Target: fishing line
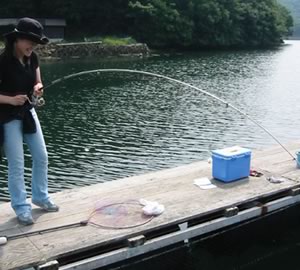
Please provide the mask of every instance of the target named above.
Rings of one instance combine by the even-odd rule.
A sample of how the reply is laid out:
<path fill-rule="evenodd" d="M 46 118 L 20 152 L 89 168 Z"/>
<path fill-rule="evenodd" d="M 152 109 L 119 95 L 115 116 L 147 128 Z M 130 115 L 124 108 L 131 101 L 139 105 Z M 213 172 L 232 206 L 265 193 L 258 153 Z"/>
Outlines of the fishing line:
<path fill-rule="evenodd" d="M 115 72 L 128 73 L 140 74 L 155 77 L 164 79 L 189 87 L 198 91 L 222 103 L 236 111 L 247 118 L 260 128 L 265 132 L 285 150 L 292 158 L 294 160 L 296 159 L 290 151 L 268 130 L 254 119 L 246 113 L 223 99 L 213 94 L 188 83 L 163 75 L 150 72 L 144 71 L 125 69 L 96 69 L 94 70 L 89 70 L 71 74 L 62 77 L 58 79 L 54 80 L 49 84 L 41 89 L 46 89 L 65 80 L 76 77 L 88 74 L 99 73 L 106 73 L 111 72 L 111 73 Z"/>
<path fill-rule="evenodd" d="M 164 79 L 189 87 L 198 91 L 222 103 L 236 111 L 247 118 L 264 131 L 273 139 L 295 160 L 295 158 L 281 142 L 264 127 L 246 113 L 236 107 L 225 100 L 220 98 L 217 96 L 195 86 L 179 80 L 166 76 L 149 72 L 143 71 L 134 70 L 126 69 L 94 69 L 96 70 L 91 70 L 79 72 L 64 76 L 58 79 L 54 80 L 49 84 L 44 87 L 40 88 L 40 90 L 49 88 L 56 84 L 68 79 L 88 74 L 99 73 L 118 72 L 125 73 L 129 73 L 140 74 Z M 4 245 L 10 240 L 46 233 L 53 231 L 75 227 L 86 226 L 87 224 L 91 224 L 99 227 L 120 229 L 123 228 L 132 228 L 143 225 L 149 222 L 153 219 L 153 216 L 150 216 L 144 220 L 137 224 L 133 224 L 120 226 L 111 226 L 106 224 L 102 224 L 98 223 L 99 218 L 95 221 L 92 220 L 92 218 L 103 213 L 111 215 L 114 211 L 120 215 L 119 210 L 120 205 L 124 205 L 127 203 L 128 205 L 139 204 L 132 201 L 130 202 L 116 203 L 105 205 L 99 208 L 97 208 L 90 214 L 89 219 L 78 222 L 61 226 L 49 228 L 43 230 L 35 231 L 13 235 L 0 237 L 0 245 Z M 40 105 L 41 104 L 45 101 L 42 98 Z M 113 210 L 109 207 L 117 207 Z M 38 104 L 39 100 L 34 101 Z"/>

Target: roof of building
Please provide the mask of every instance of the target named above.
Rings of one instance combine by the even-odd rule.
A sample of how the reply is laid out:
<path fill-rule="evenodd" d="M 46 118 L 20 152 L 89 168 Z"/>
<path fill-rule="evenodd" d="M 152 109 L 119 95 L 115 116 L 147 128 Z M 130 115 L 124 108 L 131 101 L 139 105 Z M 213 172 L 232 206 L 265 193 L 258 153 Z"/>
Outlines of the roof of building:
<path fill-rule="evenodd" d="M 66 26 L 66 22 L 65 19 L 51 18 L 52 19 L 46 18 L 34 18 L 37 20 L 44 26 L 59 26 L 64 27 Z M 16 25 L 18 20 L 18 18 L 0 18 L 0 26 Z"/>

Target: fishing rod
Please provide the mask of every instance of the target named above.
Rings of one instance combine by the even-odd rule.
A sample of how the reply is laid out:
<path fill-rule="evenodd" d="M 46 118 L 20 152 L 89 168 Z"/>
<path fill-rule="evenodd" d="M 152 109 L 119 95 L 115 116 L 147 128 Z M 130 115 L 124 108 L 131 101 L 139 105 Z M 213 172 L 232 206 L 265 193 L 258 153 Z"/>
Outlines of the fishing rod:
<path fill-rule="evenodd" d="M 190 84 L 170 77 L 163 75 L 150 72 L 144 71 L 125 69 L 96 69 L 94 70 L 89 70 L 71 74 L 67 75 L 53 81 L 40 89 L 47 89 L 65 80 L 76 77 L 88 74 L 99 73 L 111 73 L 116 72 L 127 73 L 140 74 L 159 78 L 174 82 L 191 88 L 196 90 L 222 103 L 236 111 L 247 118 L 260 128 L 265 132 L 283 148 L 295 161 L 296 159 L 291 152 L 268 130 L 254 119 L 246 113 L 223 99 L 200 88 Z"/>
<path fill-rule="evenodd" d="M 55 227 L 48 228 L 35 231 L 32 231 L 23 233 L 19 233 L 7 236 L 1 236 L 0 239 L 0 246 L 2 245 L 6 245 L 8 241 L 9 241 L 26 237 L 34 236 L 56 231 L 65 229 L 79 227 L 88 225 L 88 220 L 83 220 L 85 221 L 76 222 L 71 224 L 63 225 Z"/>
<path fill-rule="evenodd" d="M 159 205 L 148 201 L 141 199 L 139 200 L 130 200 L 105 204 L 101 206 L 95 208 L 89 215 L 87 219 L 73 223 L 62 225 L 44 229 L 37 230 L 26 232 L 17 233 L 12 235 L 4 236 L 0 236 L 0 246 L 5 245 L 12 240 L 33 236 L 39 235 L 71 228 L 81 227 L 91 225 L 101 228 L 110 229 L 126 229 L 135 228 L 146 224 L 152 221 L 154 217 L 159 215 L 165 210 L 161 210 L 161 205 L 159 211 L 155 208 Z M 120 207 L 125 207 L 127 215 L 129 217 L 129 206 L 133 206 L 138 207 L 142 214 L 141 217 L 143 218 L 134 224 L 112 224 L 112 225 L 101 222 L 100 216 L 103 214 L 108 215 L 112 217 L 118 218 L 118 215 L 120 215 Z M 122 213 L 122 218 L 124 218 L 124 213 Z M 134 208 L 134 211 L 137 211 L 137 208 Z M 144 208 L 147 207 L 147 209 Z"/>

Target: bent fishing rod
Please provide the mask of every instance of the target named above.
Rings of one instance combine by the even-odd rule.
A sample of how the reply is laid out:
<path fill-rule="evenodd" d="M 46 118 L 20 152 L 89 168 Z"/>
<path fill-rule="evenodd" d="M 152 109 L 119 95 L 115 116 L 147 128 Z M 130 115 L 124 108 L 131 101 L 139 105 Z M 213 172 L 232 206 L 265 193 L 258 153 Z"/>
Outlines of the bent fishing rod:
<path fill-rule="evenodd" d="M 246 113 L 223 99 L 200 88 L 193 85 L 173 78 L 163 75 L 150 72 L 144 71 L 125 69 L 97 69 L 93 70 L 89 70 L 71 74 L 67 75 L 53 81 L 40 89 L 46 89 L 51 87 L 65 80 L 72 78 L 77 77 L 88 74 L 101 73 L 115 73 L 113 72 L 127 73 L 140 74 L 159 78 L 163 79 L 180 84 L 181 85 L 189 87 L 202 93 L 222 103 L 236 111 L 247 118 L 260 128 L 265 132 L 285 150 L 294 160 L 296 159 L 290 151 L 269 131 L 263 126 L 250 116 Z"/>

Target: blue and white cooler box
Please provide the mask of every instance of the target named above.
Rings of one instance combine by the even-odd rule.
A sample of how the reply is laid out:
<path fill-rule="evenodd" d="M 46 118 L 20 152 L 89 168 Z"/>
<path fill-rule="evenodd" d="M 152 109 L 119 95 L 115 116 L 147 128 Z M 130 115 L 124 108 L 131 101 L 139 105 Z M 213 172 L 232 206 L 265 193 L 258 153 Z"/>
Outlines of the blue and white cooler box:
<path fill-rule="evenodd" d="M 224 182 L 230 182 L 238 180 L 249 176 L 250 172 L 250 168 L 251 150 L 237 146 L 226 148 L 212 151 L 212 176 L 216 179 L 220 180 Z"/>

